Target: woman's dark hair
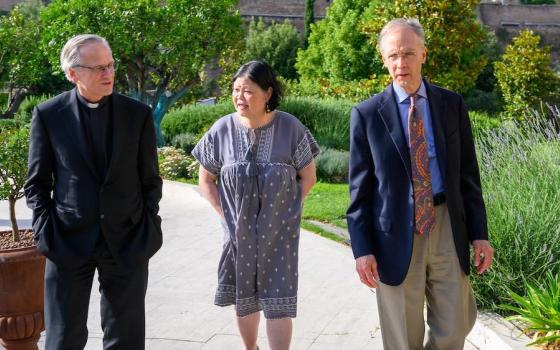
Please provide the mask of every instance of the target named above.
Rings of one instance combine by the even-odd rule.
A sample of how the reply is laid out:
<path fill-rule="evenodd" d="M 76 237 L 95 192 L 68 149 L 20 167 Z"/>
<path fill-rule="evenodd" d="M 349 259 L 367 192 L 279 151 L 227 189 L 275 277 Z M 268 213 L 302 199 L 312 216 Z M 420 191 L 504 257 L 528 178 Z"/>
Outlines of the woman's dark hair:
<path fill-rule="evenodd" d="M 261 60 L 257 60 L 255 61 L 251 61 L 246 63 L 241 66 L 233 77 L 232 82 L 241 77 L 246 77 L 256 84 L 262 89 L 267 91 L 270 86 L 272 89 L 272 94 L 268 102 L 268 107 L 271 111 L 277 108 L 282 98 L 282 88 L 272 68 L 265 62 Z"/>

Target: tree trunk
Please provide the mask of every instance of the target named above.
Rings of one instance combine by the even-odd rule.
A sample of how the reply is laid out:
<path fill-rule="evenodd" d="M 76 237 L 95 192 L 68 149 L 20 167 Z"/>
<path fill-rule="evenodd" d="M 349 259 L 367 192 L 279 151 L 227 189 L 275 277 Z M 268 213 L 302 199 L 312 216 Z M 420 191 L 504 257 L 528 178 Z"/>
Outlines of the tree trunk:
<path fill-rule="evenodd" d="M 15 212 L 16 197 L 10 196 L 9 199 L 9 207 L 10 217 L 12 228 L 13 240 L 14 242 L 18 242 L 20 241 L 19 230 L 17 223 Z"/>
<path fill-rule="evenodd" d="M 153 110 L 154 125 L 156 130 L 156 135 L 158 148 L 164 145 L 163 135 L 161 131 L 161 123 L 165 114 L 168 110 L 176 101 L 182 97 L 188 92 L 188 88 L 185 87 L 176 92 L 173 94 L 169 94 L 165 93 L 161 94 Z"/>
<path fill-rule="evenodd" d="M 19 107 L 25 98 L 29 93 L 27 89 L 15 89 L 14 93 L 10 93 L 7 110 L 2 114 L 0 114 L 0 119 L 12 119 L 17 111 L 18 111 Z"/>

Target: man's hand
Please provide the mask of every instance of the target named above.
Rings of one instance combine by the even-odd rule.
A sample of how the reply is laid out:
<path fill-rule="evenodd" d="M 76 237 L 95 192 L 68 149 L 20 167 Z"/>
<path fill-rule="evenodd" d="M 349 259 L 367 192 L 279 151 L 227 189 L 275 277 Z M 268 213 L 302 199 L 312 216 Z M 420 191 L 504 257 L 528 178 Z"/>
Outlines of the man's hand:
<path fill-rule="evenodd" d="M 491 266 L 494 254 L 494 250 L 487 240 L 476 240 L 472 242 L 472 244 L 474 251 L 474 264 L 476 268 L 478 274 L 482 274 Z"/>
<path fill-rule="evenodd" d="M 362 256 L 356 259 L 356 270 L 362 283 L 371 288 L 377 288 L 378 286 L 379 277 L 377 269 L 377 263 L 374 255 L 365 255 L 367 256 Z"/>

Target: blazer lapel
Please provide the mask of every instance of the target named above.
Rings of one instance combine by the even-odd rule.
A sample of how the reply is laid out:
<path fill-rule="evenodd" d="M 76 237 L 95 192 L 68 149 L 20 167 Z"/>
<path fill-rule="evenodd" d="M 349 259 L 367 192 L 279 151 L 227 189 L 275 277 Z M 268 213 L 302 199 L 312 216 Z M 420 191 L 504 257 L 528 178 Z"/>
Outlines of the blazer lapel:
<path fill-rule="evenodd" d="M 434 139 L 436 147 L 436 153 L 442 179 L 445 184 L 446 154 L 445 124 L 445 117 L 446 116 L 445 105 L 442 100 L 441 94 L 435 89 L 424 79 L 424 83 L 426 87 L 432 120 Z"/>
<path fill-rule="evenodd" d="M 385 126 L 391 137 L 393 142 L 399 153 L 404 166 L 410 178 L 412 178 L 411 171 L 411 161 L 408 146 L 405 138 L 402 124 L 391 84 L 389 85 L 383 94 L 384 96 L 384 101 L 382 105 L 378 110 L 385 125 Z"/>
<path fill-rule="evenodd" d="M 73 141 L 73 144 L 76 145 L 79 152 L 90 170 L 97 179 L 98 175 L 92 157 L 91 151 L 86 143 L 86 138 L 81 124 L 76 89 L 73 89 L 70 94 L 68 104 L 60 111 L 67 116 L 66 120 L 64 124 L 70 137 Z"/>

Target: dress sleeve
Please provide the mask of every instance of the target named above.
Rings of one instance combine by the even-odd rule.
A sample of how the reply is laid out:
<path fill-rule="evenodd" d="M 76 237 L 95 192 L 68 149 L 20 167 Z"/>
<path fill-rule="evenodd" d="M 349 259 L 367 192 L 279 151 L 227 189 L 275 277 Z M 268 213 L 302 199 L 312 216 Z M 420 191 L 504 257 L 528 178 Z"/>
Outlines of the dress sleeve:
<path fill-rule="evenodd" d="M 221 163 L 218 156 L 214 150 L 220 149 L 215 145 L 215 137 L 209 132 L 205 133 L 201 140 L 197 144 L 194 148 L 191 153 L 196 159 L 200 164 L 201 166 L 214 175 L 217 176 L 219 175 L 221 168 Z"/>
<path fill-rule="evenodd" d="M 298 171 L 304 168 L 311 163 L 312 160 L 320 153 L 320 149 L 315 139 L 309 130 L 306 127 L 303 132 L 299 133 L 302 135 L 298 139 L 297 146 L 296 150 L 293 156 L 293 163 L 296 170 Z"/>

